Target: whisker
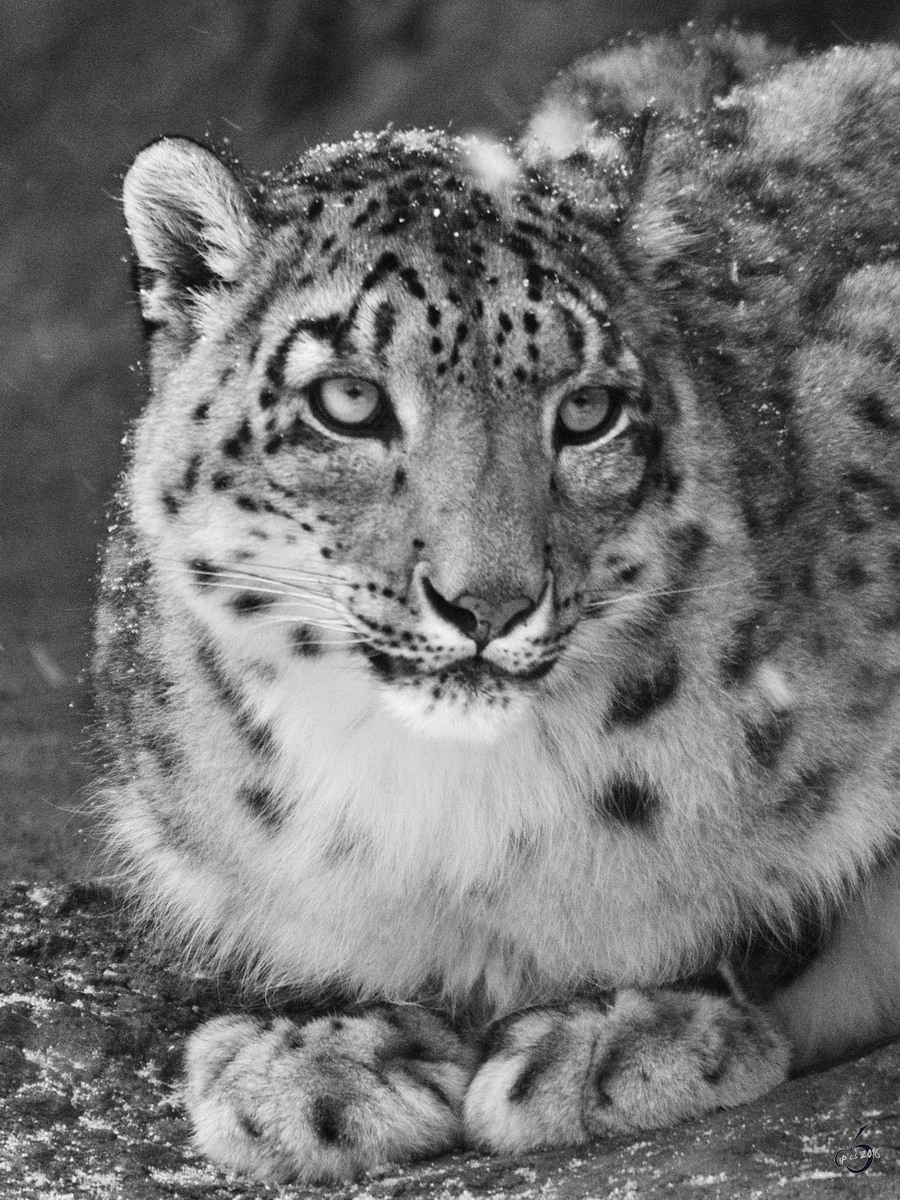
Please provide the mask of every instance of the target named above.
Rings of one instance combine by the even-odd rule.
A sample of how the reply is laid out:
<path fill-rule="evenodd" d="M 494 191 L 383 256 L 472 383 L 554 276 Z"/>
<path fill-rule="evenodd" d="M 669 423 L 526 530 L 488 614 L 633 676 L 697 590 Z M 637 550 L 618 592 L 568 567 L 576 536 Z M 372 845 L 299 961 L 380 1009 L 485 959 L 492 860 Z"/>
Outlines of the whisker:
<path fill-rule="evenodd" d="M 618 656 L 600 648 L 581 645 L 573 640 L 568 645 L 563 652 L 566 658 L 576 662 L 595 664 L 599 662 L 617 662 Z"/>
<path fill-rule="evenodd" d="M 270 613 L 256 618 L 256 624 L 281 624 L 304 625 L 325 629 L 344 630 L 355 630 L 355 628 L 349 621 L 338 618 L 318 617 L 310 617 L 304 613 L 290 614 L 274 614 Z"/>
<path fill-rule="evenodd" d="M 204 581 L 203 586 L 225 590 L 250 591 L 256 594 L 271 595 L 288 600 L 301 600 L 320 607 L 345 608 L 342 602 L 324 593 L 305 591 L 286 583 L 280 588 L 277 580 L 267 580 L 263 577 L 249 577 L 248 582 L 228 582 L 229 579 L 243 580 L 244 576 L 238 572 L 218 572 L 226 578 L 211 578 Z M 258 586 L 256 578 L 275 585 L 267 588 Z M 185 574 L 193 574 L 188 571 L 184 571 Z"/>
<path fill-rule="evenodd" d="M 270 617 L 255 620 L 255 626 L 260 627 L 265 626 L 288 625 L 318 629 L 325 631 L 332 631 L 337 633 L 346 632 L 353 632 L 352 628 L 345 623 L 331 622 L 320 620 L 312 620 L 300 617 L 284 617 L 280 618 Z"/>
<path fill-rule="evenodd" d="M 297 577 L 314 582 L 318 580 L 345 582 L 342 576 L 336 573 L 253 562 L 253 567 L 239 566 L 228 562 L 211 564 L 212 571 L 238 577 L 257 578 L 271 582 L 279 582 L 271 577 L 276 573 Z M 179 559 L 163 559 L 168 565 L 188 574 L 193 574 L 193 570 Z"/>
<path fill-rule="evenodd" d="M 204 581 L 203 586 L 225 590 L 251 591 L 256 594 L 280 596 L 286 598 L 313 598 L 320 603 L 330 601 L 329 597 L 313 593 L 302 592 L 288 586 L 282 588 L 270 587 L 252 586 L 245 583 L 234 583 L 219 579 Z"/>
<path fill-rule="evenodd" d="M 343 576 L 336 572 L 322 571 L 309 568 L 292 567 L 278 564 L 270 564 L 253 559 L 253 570 L 274 572 L 307 577 L 311 579 L 321 579 L 340 582 L 346 582 Z M 250 567 L 242 568 L 250 571 Z"/>
<path fill-rule="evenodd" d="M 682 588 L 670 588 L 648 589 L 595 600 L 588 600 L 584 607 L 584 612 L 628 601 L 670 596 L 699 592 L 707 592 L 730 587 L 737 583 L 746 582 L 752 576 L 744 576 L 707 584 L 690 586 Z"/>
<path fill-rule="evenodd" d="M 251 592 L 258 595 L 271 595 L 286 600 L 297 600 L 311 603 L 319 607 L 337 607 L 337 603 L 329 597 L 300 591 L 294 588 L 279 589 L 254 586 L 250 587 L 242 584 L 219 581 L 210 581 L 206 586 L 223 590 L 233 590 L 241 592 Z"/>
<path fill-rule="evenodd" d="M 273 577 L 279 574 L 314 582 L 320 579 L 330 581 L 342 582 L 341 576 L 333 573 L 315 572 L 298 568 L 280 567 L 273 565 L 268 567 L 261 564 L 255 564 L 259 569 L 254 569 L 247 567 L 239 567 L 228 564 L 222 564 L 226 569 L 224 573 L 261 579 L 265 581 L 278 582 L 279 580 Z"/>
<path fill-rule="evenodd" d="M 235 568 L 210 567 L 208 571 L 199 571 L 174 564 L 174 573 L 195 577 L 198 573 L 204 577 L 204 583 L 211 586 L 225 579 L 243 580 L 252 583 L 259 582 L 288 587 L 293 586 L 290 580 L 280 580 L 267 575 L 254 573 Z"/>
<path fill-rule="evenodd" d="M 304 637 L 304 646 L 330 646 L 332 650 L 339 650 L 344 646 L 364 646 L 366 639 L 365 637 L 348 637 L 339 642 L 330 642 L 323 637 L 316 640 L 308 640 Z"/>

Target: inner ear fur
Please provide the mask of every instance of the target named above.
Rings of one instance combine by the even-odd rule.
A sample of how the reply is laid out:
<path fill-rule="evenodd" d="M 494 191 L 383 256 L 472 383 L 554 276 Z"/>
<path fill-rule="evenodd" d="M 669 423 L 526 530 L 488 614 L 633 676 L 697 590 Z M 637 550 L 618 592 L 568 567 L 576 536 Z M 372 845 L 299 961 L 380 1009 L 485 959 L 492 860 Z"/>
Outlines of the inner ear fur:
<path fill-rule="evenodd" d="M 142 280 L 141 301 L 145 317 L 159 320 L 179 294 L 201 291 L 220 282 L 230 283 L 238 278 L 248 261 L 256 238 L 250 199 L 241 181 L 211 150 L 186 138 L 163 138 L 139 152 L 124 180 L 123 197 L 126 220 Z"/>

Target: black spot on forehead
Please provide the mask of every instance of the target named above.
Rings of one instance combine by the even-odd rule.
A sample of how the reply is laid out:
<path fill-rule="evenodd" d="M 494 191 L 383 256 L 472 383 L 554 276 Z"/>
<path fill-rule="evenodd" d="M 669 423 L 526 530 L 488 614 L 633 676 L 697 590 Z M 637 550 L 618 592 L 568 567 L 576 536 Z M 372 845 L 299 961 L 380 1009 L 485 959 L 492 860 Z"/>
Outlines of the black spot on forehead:
<path fill-rule="evenodd" d="M 584 342 L 586 342 L 586 335 L 582 324 L 571 310 L 563 305 L 558 308 L 562 316 L 566 339 L 569 343 L 569 349 L 578 366 L 581 366 L 584 359 Z"/>
<path fill-rule="evenodd" d="M 392 251 L 385 251 L 364 278 L 361 287 L 362 291 L 371 290 L 387 276 L 400 268 L 400 261 L 396 253 Z"/>
<path fill-rule="evenodd" d="M 378 307 L 375 316 L 373 326 L 374 339 L 373 344 L 373 351 L 377 357 L 381 357 L 392 343 L 397 319 L 397 309 L 388 301 L 383 301 Z"/>
<path fill-rule="evenodd" d="M 419 299 L 425 299 L 426 295 L 426 291 L 416 270 L 412 267 L 404 267 L 399 270 L 399 275 L 405 287 L 414 298 Z"/>
<path fill-rule="evenodd" d="M 552 284 L 556 282 L 557 278 L 556 273 L 534 262 L 530 262 L 526 269 L 526 279 L 528 287 L 527 296 L 531 300 L 540 302 L 544 297 L 544 285 L 548 282 Z"/>
<path fill-rule="evenodd" d="M 900 517 L 900 497 L 891 485 L 891 482 L 866 467 L 858 466 L 850 469 L 845 476 L 846 486 L 853 492 L 872 497 L 885 513 L 892 518 Z"/>
<path fill-rule="evenodd" d="M 527 260 L 530 266 L 536 255 L 534 247 L 531 241 L 524 237 L 518 234 L 510 234 L 505 238 L 505 243 L 513 253 Z"/>
<path fill-rule="evenodd" d="M 858 402 L 856 406 L 861 417 L 873 427 L 881 431 L 896 432 L 900 426 L 900 421 L 897 414 L 893 411 L 884 398 L 876 392 L 866 393 Z"/>
<path fill-rule="evenodd" d="M 352 228 L 359 228 L 369 220 L 381 207 L 381 201 L 376 197 L 372 197 L 368 201 L 363 210 L 354 217 L 351 223 Z"/>

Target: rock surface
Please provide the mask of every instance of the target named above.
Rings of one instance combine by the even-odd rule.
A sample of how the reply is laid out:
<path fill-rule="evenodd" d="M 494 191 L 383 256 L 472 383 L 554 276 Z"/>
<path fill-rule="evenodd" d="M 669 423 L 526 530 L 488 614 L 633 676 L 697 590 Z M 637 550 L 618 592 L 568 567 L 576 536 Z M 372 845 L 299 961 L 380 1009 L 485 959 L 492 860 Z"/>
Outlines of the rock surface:
<path fill-rule="evenodd" d="M 753 1105 L 649 1135 L 611 1140 L 586 1150 L 546 1152 L 513 1159 L 462 1153 L 414 1166 L 390 1167 L 340 1188 L 268 1187 L 225 1176 L 195 1155 L 176 1093 L 184 1038 L 201 1017 L 228 1007 L 228 996 L 208 978 L 185 979 L 145 953 L 110 893 L 97 886 L 13 886 L 0 894 L 0 1196 L 5 1200 L 226 1200 L 406 1197 L 433 1200 L 503 1197 L 540 1200 L 657 1200 L 687 1197 L 709 1200 L 795 1200 L 855 1194 L 896 1199 L 900 1192 L 900 1044 L 824 1073 L 785 1085 Z M 855 1175 L 834 1160 L 866 1124 L 861 1140 L 878 1153 L 865 1171 Z M 862 1151 L 848 1165 L 863 1166 Z"/>

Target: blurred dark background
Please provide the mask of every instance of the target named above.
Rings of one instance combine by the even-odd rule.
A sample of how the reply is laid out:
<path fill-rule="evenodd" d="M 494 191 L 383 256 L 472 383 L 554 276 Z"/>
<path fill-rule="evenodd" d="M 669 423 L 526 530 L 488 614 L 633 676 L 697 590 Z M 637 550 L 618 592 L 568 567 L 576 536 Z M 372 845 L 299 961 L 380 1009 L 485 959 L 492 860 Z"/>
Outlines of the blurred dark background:
<path fill-rule="evenodd" d="M 384 124 L 448 126 L 514 135 L 546 80 L 568 60 L 627 30 L 658 30 L 693 18 L 710 23 L 735 18 L 806 48 L 900 36 L 900 8 L 894 0 L 789 0 L 737 3 L 630 0 L 152 0 L 0 0 L 0 344 L 2 351 L 0 418 L 0 878 L 61 879 L 97 870 L 84 803 L 90 797 L 82 731 L 88 706 L 82 677 L 89 641 L 93 586 L 105 505 L 119 470 L 122 432 L 140 408 L 138 321 L 128 286 L 127 253 L 118 198 L 122 173 L 137 148 L 164 132 L 228 139 L 250 167 L 273 166 L 306 146 Z"/>

